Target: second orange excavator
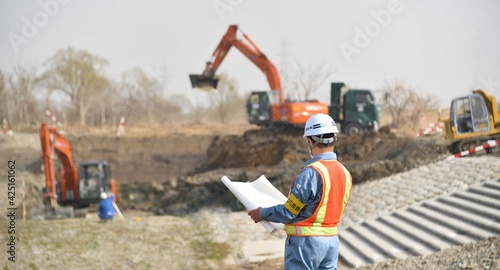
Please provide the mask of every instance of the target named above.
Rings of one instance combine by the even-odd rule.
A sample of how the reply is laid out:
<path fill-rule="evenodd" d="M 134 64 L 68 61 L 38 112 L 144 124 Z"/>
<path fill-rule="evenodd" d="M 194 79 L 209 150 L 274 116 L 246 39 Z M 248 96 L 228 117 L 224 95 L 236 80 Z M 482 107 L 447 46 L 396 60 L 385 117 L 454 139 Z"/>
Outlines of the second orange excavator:
<path fill-rule="evenodd" d="M 247 102 L 247 111 L 250 123 L 265 126 L 291 126 L 304 125 L 310 116 L 319 113 L 328 114 L 328 105 L 315 100 L 307 101 L 287 101 L 283 90 L 281 78 L 277 68 L 267 57 L 252 40 L 249 36 L 239 29 L 237 25 L 230 25 L 230 26 L 212 55 L 211 60 L 206 63 L 205 69 L 201 75 L 191 74 L 190 79 L 193 88 L 208 89 L 213 89 L 217 88 L 218 80 L 215 73 L 226 56 L 231 47 L 235 47 L 241 52 L 261 70 L 265 74 L 271 90 L 265 91 L 253 91 L 250 96 Z M 237 36 L 238 32 L 242 33 L 242 38 Z"/>
<path fill-rule="evenodd" d="M 44 190 L 45 204 L 50 207 L 61 206 L 70 206 L 74 208 L 80 208 L 87 207 L 91 204 L 99 203 L 101 192 L 112 192 L 115 196 L 115 202 L 117 194 L 116 182 L 111 176 L 110 167 L 107 161 L 100 160 L 88 161 L 83 162 L 77 167 L 73 160 L 72 147 L 68 139 L 55 128 L 50 128 L 47 123 L 42 123 L 39 131 L 43 160 L 45 179 L 45 186 Z M 61 165 L 57 171 L 55 161 L 57 156 Z"/>

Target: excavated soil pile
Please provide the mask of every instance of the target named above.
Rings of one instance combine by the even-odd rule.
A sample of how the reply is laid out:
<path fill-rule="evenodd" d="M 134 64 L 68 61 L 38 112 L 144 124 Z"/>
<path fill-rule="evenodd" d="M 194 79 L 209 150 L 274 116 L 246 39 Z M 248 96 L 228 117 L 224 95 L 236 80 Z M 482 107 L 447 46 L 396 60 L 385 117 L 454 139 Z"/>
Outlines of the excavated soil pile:
<path fill-rule="evenodd" d="M 400 138 L 389 132 L 380 132 L 354 136 L 346 136 L 340 135 L 335 147 L 338 158 L 353 174 L 354 183 L 360 183 L 370 179 L 379 178 L 410 169 L 420 165 L 432 162 L 447 155 L 446 147 L 443 141 L 424 138 L 419 139 L 411 138 Z M 310 158 L 306 145 L 300 131 L 276 132 L 268 130 L 254 131 L 247 132 L 244 136 L 234 136 L 216 137 L 207 151 L 207 159 L 191 175 L 219 169 L 244 168 L 250 171 L 257 167 L 284 165 L 295 165 L 299 169 L 302 163 Z"/>
<path fill-rule="evenodd" d="M 234 211 L 244 210 L 242 206 L 219 180 L 224 174 L 234 181 L 252 181 L 263 174 L 282 192 L 286 195 L 291 181 L 304 162 L 310 158 L 303 139 L 299 131 L 276 132 L 267 130 L 248 131 L 244 136 L 227 136 L 215 137 L 211 145 L 207 150 L 207 158 L 195 170 L 184 177 L 180 177 L 175 183 L 169 182 L 162 185 L 153 184 L 147 194 L 160 194 L 154 197 L 155 205 L 149 204 L 147 210 L 162 214 L 185 215 L 209 206 L 221 206 L 229 207 Z M 389 132 L 381 132 L 349 137 L 340 136 L 336 149 L 339 159 L 352 172 L 354 184 L 387 176 L 439 160 L 448 155 L 444 142 L 428 138 L 417 139 L 411 138 L 399 138 Z M 136 202 L 132 207 L 142 207 Z"/>
<path fill-rule="evenodd" d="M 275 131 L 258 129 L 235 135 L 181 132 L 156 136 L 143 137 L 139 136 L 121 137 L 90 135 L 67 135 L 74 148 L 74 155 L 76 163 L 86 160 L 101 159 L 110 161 L 113 176 L 117 180 L 119 192 L 119 204 L 122 210 L 137 210 L 153 212 L 159 214 L 185 215 L 209 206 L 224 206 L 236 211 L 243 210 L 242 206 L 219 180 L 224 174 L 234 181 L 252 181 L 263 174 L 280 190 L 286 194 L 291 181 L 309 155 L 303 139 L 301 130 L 281 130 Z M 339 159 L 351 172 L 355 184 L 387 176 L 438 160 L 448 155 L 445 145 L 442 141 L 431 138 L 400 138 L 389 132 L 381 132 L 362 136 L 340 136 L 335 149 Z M 12 137 L 4 137 L 0 139 L 0 150 L 7 155 L 1 155 L 5 165 L 8 160 L 17 160 L 17 172 L 26 183 L 28 207 L 40 205 L 44 179 L 41 169 L 41 155 L 38 134 L 18 134 Z"/>
<path fill-rule="evenodd" d="M 262 130 L 252 130 L 248 131 L 242 136 L 216 136 L 207 151 L 207 159 L 194 171 L 197 173 L 208 171 L 220 168 L 252 168 L 260 166 L 272 166 L 284 162 L 302 161 L 307 153 L 303 139 L 301 137 L 301 131 L 294 129 L 284 131 Z"/>

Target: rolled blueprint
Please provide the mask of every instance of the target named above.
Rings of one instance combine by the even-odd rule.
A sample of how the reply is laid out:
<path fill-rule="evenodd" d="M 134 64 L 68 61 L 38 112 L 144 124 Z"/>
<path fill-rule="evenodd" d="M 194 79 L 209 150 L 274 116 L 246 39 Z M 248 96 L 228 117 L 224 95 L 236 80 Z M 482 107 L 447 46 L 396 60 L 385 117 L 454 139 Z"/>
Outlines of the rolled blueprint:
<path fill-rule="evenodd" d="M 263 174 L 259 178 L 252 182 L 233 182 L 226 176 L 224 176 L 220 179 L 233 194 L 245 207 L 248 211 L 260 207 L 269 207 L 284 203 L 287 199 L 284 195 L 271 184 Z M 273 233 L 279 230 L 284 230 L 284 225 L 280 223 L 276 223 L 265 221 L 260 222 L 268 232 Z"/>

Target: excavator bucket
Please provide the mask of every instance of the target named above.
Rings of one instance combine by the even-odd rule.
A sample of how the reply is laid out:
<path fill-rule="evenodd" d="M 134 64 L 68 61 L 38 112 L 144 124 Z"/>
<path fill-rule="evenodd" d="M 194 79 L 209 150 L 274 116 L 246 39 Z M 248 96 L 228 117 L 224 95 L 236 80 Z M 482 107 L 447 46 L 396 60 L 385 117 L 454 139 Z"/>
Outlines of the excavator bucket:
<path fill-rule="evenodd" d="M 212 90 L 216 89 L 218 83 L 218 79 L 213 77 L 203 76 L 205 75 L 190 74 L 190 80 L 193 88 L 198 88 L 204 90 Z"/>

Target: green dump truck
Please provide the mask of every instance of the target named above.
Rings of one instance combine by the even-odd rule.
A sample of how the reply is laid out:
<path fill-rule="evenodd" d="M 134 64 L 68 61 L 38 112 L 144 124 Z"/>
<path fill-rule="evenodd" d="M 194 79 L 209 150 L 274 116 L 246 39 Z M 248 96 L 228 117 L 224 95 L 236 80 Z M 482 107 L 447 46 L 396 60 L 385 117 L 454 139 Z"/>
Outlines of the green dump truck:
<path fill-rule="evenodd" d="M 343 82 L 333 82 L 331 85 L 331 101 L 329 107 L 329 115 L 340 125 L 340 129 L 342 133 L 349 135 L 364 133 L 368 131 L 378 131 L 380 121 L 379 116 L 380 107 L 377 103 L 373 91 L 364 89 L 349 89 Z"/>

